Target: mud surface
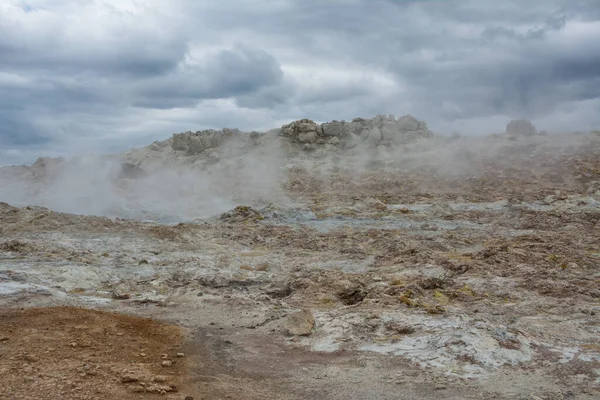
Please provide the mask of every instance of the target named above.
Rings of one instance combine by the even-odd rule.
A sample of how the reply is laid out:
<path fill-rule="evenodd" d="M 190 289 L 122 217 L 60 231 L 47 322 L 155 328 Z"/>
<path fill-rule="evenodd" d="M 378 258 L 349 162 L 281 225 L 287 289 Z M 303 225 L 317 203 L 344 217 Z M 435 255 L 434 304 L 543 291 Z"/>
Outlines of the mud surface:
<path fill-rule="evenodd" d="M 432 158 L 413 161 L 375 157 L 359 172 L 334 160 L 313 159 L 294 160 L 269 196 L 249 197 L 213 216 L 161 215 L 150 221 L 57 213 L 44 207 L 0 205 L 0 335 L 9 337 L 0 343 L 0 387 L 15 398 L 131 398 L 160 395 L 131 391 L 166 369 L 175 373 L 166 381 L 179 389 L 165 398 L 305 399 L 309 398 L 356 399 L 591 399 L 600 397 L 600 157 L 599 137 L 590 135 L 565 143 L 570 138 L 485 139 L 502 145 L 500 151 L 458 157 L 451 171 Z M 32 307 L 73 306 L 151 318 L 174 326 L 165 326 L 111 314 L 60 309 L 51 313 Z M 126 384 L 118 379 L 133 366 L 145 377 Z M 163 352 L 176 361 L 173 367 L 161 367 Z M 107 375 L 86 376 L 85 364 Z M 89 347 L 69 347 L 71 342 L 89 342 Z M 141 345 L 149 362 L 140 361 Z M 187 356 L 178 360 L 179 345 Z M 37 361 L 26 361 L 31 353 Z"/>

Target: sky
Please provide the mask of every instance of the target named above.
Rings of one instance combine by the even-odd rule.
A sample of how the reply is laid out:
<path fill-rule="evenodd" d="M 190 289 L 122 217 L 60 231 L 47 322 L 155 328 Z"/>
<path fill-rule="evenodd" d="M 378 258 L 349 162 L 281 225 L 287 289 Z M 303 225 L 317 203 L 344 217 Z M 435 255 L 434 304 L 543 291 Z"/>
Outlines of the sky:
<path fill-rule="evenodd" d="M 476 134 L 502 132 L 510 118 L 530 118 L 541 131 L 574 131 L 600 128 L 600 0 L 582 0 L 218 0 L 0 0 L 0 165 L 30 163 L 40 156 L 71 156 L 78 153 L 123 151 L 169 137 L 171 133 L 212 128 L 239 128 L 245 131 L 266 130 L 305 117 L 321 122 L 387 114 L 411 114 L 427 122 L 433 132 Z"/>

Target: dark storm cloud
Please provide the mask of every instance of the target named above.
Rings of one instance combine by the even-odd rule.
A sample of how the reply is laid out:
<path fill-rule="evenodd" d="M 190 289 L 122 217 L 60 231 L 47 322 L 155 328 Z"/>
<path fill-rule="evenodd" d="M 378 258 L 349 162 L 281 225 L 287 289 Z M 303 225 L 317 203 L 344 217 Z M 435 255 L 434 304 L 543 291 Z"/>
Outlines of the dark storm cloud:
<path fill-rule="evenodd" d="M 344 119 L 381 113 L 413 113 L 445 131 L 465 126 L 481 131 L 501 130 L 503 126 L 485 126 L 486 122 L 525 116 L 555 126 L 589 129 L 600 123 L 600 4 L 595 0 L 510 0 L 499 2 L 488 0 L 318 0 L 200 1 L 185 0 L 136 2 L 132 0 L 85 0 L 74 2 L 47 0 L 6 0 L 0 7 L 0 165 L 46 145 L 46 149 L 69 154 L 87 144 L 92 149 L 105 150 L 142 144 L 178 130 L 240 125 L 242 129 L 271 128 L 285 120 L 307 117 L 317 120 Z"/>

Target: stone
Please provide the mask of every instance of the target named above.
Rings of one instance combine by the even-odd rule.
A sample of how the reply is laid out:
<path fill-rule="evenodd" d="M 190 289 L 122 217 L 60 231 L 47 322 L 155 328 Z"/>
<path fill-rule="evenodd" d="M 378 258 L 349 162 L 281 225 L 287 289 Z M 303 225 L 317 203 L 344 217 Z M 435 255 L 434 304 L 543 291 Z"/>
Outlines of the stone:
<path fill-rule="evenodd" d="M 386 330 L 393 333 L 405 335 L 406 334 L 411 334 L 415 332 L 415 329 L 411 326 L 400 323 L 396 321 L 389 321 L 384 324 Z"/>
<path fill-rule="evenodd" d="M 290 315 L 285 319 L 283 331 L 286 335 L 291 336 L 308 336 L 312 334 L 315 328 L 316 323 L 313 315 L 311 311 L 307 309 L 305 309 Z"/>
<path fill-rule="evenodd" d="M 299 142 L 304 143 L 313 143 L 317 141 L 317 136 L 316 132 L 303 132 L 299 133 L 297 137 Z"/>
<path fill-rule="evenodd" d="M 303 143 L 314 143 L 317 139 L 319 135 L 320 127 L 314 121 L 307 119 L 303 119 L 301 120 L 295 121 L 287 125 L 282 126 L 281 131 L 283 136 L 287 136 L 296 141 Z"/>
<path fill-rule="evenodd" d="M 240 135 L 240 131 L 236 129 L 229 129 L 225 128 L 222 130 L 213 130 L 213 129 L 198 131 L 194 133 L 189 131 L 183 133 L 173 134 L 171 141 L 171 148 L 176 151 L 184 151 L 188 156 L 199 154 L 208 149 L 220 147 L 219 146 L 232 137 Z"/>
<path fill-rule="evenodd" d="M 173 366 L 173 362 L 169 360 L 166 360 L 162 361 L 161 365 L 164 367 L 171 367 Z"/>
<path fill-rule="evenodd" d="M 299 124 L 298 123 L 297 130 L 302 133 L 313 132 L 315 132 L 316 134 L 317 129 L 317 125 L 313 123 L 307 122 L 303 122 Z"/>
<path fill-rule="evenodd" d="M 34 363 L 40 360 L 39 359 L 39 358 L 34 355 L 28 354 L 24 356 L 24 360 L 30 363 Z"/>
<path fill-rule="evenodd" d="M 131 297 L 131 289 L 128 285 L 124 284 L 119 284 L 113 289 L 112 294 L 112 298 L 116 300 L 123 300 L 130 299 Z"/>
<path fill-rule="evenodd" d="M 338 137 L 343 135 L 345 130 L 344 124 L 337 121 L 333 121 L 329 123 L 325 123 L 321 125 L 323 132 L 324 135 L 330 137 Z"/>
<path fill-rule="evenodd" d="M 387 205 L 379 200 L 374 198 L 367 198 L 364 202 L 364 206 L 366 209 L 370 209 L 378 211 L 387 211 Z"/>
<path fill-rule="evenodd" d="M 220 219 L 227 222 L 236 223 L 250 221 L 259 221 L 265 219 L 259 212 L 248 206 L 238 206 L 232 210 L 228 212 L 221 214 Z"/>
<path fill-rule="evenodd" d="M 444 203 L 437 203 L 427 208 L 426 212 L 431 215 L 435 217 L 448 220 L 453 218 L 453 210 L 448 204 Z"/>
<path fill-rule="evenodd" d="M 124 383 L 130 383 L 137 382 L 139 381 L 139 377 L 130 374 L 126 374 L 121 377 L 121 382 Z"/>
<path fill-rule="evenodd" d="M 291 286 L 288 284 L 277 283 L 270 286 L 265 289 L 265 293 L 271 298 L 275 298 L 279 299 L 287 297 L 291 295 L 293 291 Z"/>
<path fill-rule="evenodd" d="M 512 136 L 533 136 L 537 134 L 536 128 L 534 126 L 530 121 L 523 119 L 513 120 L 508 123 L 506 129 L 506 134 Z"/>
<path fill-rule="evenodd" d="M 269 263 L 262 263 L 255 267 L 254 271 L 264 272 L 269 270 L 270 268 L 270 267 Z"/>

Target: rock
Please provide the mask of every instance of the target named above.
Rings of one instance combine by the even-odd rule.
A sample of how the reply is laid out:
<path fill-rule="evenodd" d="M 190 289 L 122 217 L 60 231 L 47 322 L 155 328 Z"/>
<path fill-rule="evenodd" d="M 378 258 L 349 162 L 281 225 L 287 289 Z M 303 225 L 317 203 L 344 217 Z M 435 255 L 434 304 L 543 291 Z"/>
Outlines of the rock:
<path fill-rule="evenodd" d="M 326 142 L 329 144 L 335 146 L 341 143 L 340 139 L 338 137 L 333 137 Z"/>
<path fill-rule="evenodd" d="M 140 380 L 139 377 L 130 374 L 126 374 L 121 377 L 121 382 L 124 383 L 130 383 L 137 382 Z"/>
<path fill-rule="evenodd" d="M 242 265 L 239 267 L 241 270 L 254 271 L 254 270 L 255 269 L 250 266 L 246 265 Z"/>
<path fill-rule="evenodd" d="M 386 143 L 397 141 L 401 143 L 407 143 L 420 138 L 428 138 L 433 136 L 425 123 L 409 115 L 396 120 L 393 115 L 387 116 L 379 115 L 371 119 L 355 118 L 349 123 L 342 121 L 332 121 L 319 125 L 310 120 L 306 119 L 295 121 L 281 128 L 281 135 L 289 138 L 295 142 L 303 144 L 303 149 L 309 151 L 316 150 L 321 148 L 325 151 L 331 150 L 333 146 L 339 146 L 343 148 L 352 148 L 363 142 L 369 147 L 374 148 L 380 145 L 385 139 Z M 320 151 L 314 154 L 321 154 Z"/>
<path fill-rule="evenodd" d="M 270 267 L 269 263 L 262 263 L 255 267 L 254 271 L 264 272 L 269 270 L 270 268 Z"/>
<path fill-rule="evenodd" d="M 333 121 L 331 122 L 322 124 L 321 126 L 324 135 L 330 137 L 340 137 L 344 135 L 346 131 L 345 123 L 343 122 Z"/>
<path fill-rule="evenodd" d="M 173 150 L 186 152 L 186 155 L 195 155 L 204 152 L 205 150 L 218 147 L 223 143 L 231 138 L 240 134 L 240 131 L 236 129 L 228 129 L 226 128 L 220 131 L 209 129 L 210 130 L 199 131 L 195 133 L 189 132 L 174 134 L 171 141 L 171 146 Z"/>
<path fill-rule="evenodd" d="M 131 289 L 128 285 L 124 284 L 119 284 L 113 289 L 112 294 L 113 299 L 118 300 L 123 300 L 130 299 L 131 297 Z"/>
<path fill-rule="evenodd" d="M 367 198 L 364 202 L 364 206 L 366 209 L 370 209 L 378 211 L 387 211 L 387 205 L 379 200 L 374 198 Z"/>
<path fill-rule="evenodd" d="M 183 353 L 177 353 L 177 357 L 182 358 L 180 357 L 185 357 L 185 354 Z"/>
<path fill-rule="evenodd" d="M 28 354 L 27 353 L 24 357 L 25 362 L 34 363 L 40 360 L 39 359 L 39 358 L 34 355 Z"/>
<path fill-rule="evenodd" d="M 297 125 L 297 129 L 299 133 L 317 132 L 317 125 L 311 121 L 309 122 L 302 122 Z"/>
<path fill-rule="evenodd" d="M 302 143 L 313 143 L 317 141 L 317 136 L 316 132 L 301 132 L 297 137 L 298 141 Z"/>
<path fill-rule="evenodd" d="M 221 214 L 220 219 L 224 221 L 235 223 L 250 221 L 254 221 L 254 222 L 263 220 L 264 218 L 259 212 L 248 206 L 237 206 L 236 208 L 226 213 Z"/>
<path fill-rule="evenodd" d="M 453 217 L 453 211 L 451 207 L 447 204 L 445 203 L 437 203 L 427 208 L 426 212 L 429 214 L 438 218 L 445 219 L 452 219 Z"/>
<path fill-rule="evenodd" d="M 312 143 L 316 141 L 319 135 L 322 130 L 314 121 L 307 119 L 303 119 L 301 120 L 295 121 L 287 125 L 282 126 L 281 131 L 282 135 L 290 138 L 295 141 L 303 143 Z"/>
<path fill-rule="evenodd" d="M 273 284 L 265 289 L 264 291 L 269 297 L 274 298 L 283 298 L 287 297 L 291 295 L 293 291 L 291 285 L 287 284 Z"/>
<path fill-rule="evenodd" d="M 530 121 L 523 119 L 518 120 L 513 120 L 509 122 L 506 128 L 506 134 L 512 136 L 533 136 L 537 134 L 536 129 Z"/>
<path fill-rule="evenodd" d="M 308 336 L 312 334 L 315 327 L 315 320 L 311 310 L 305 309 L 288 316 L 285 320 L 283 331 L 285 335 L 292 336 Z"/>
<path fill-rule="evenodd" d="M 400 323 L 396 321 L 389 321 L 384 324 L 386 330 L 396 334 L 411 334 L 415 332 L 415 329 L 411 326 Z"/>
<path fill-rule="evenodd" d="M 169 360 L 166 360 L 162 361 L 161 365 L 164 367 L 171 367 L 173 366 L 173 362 Z"/>

